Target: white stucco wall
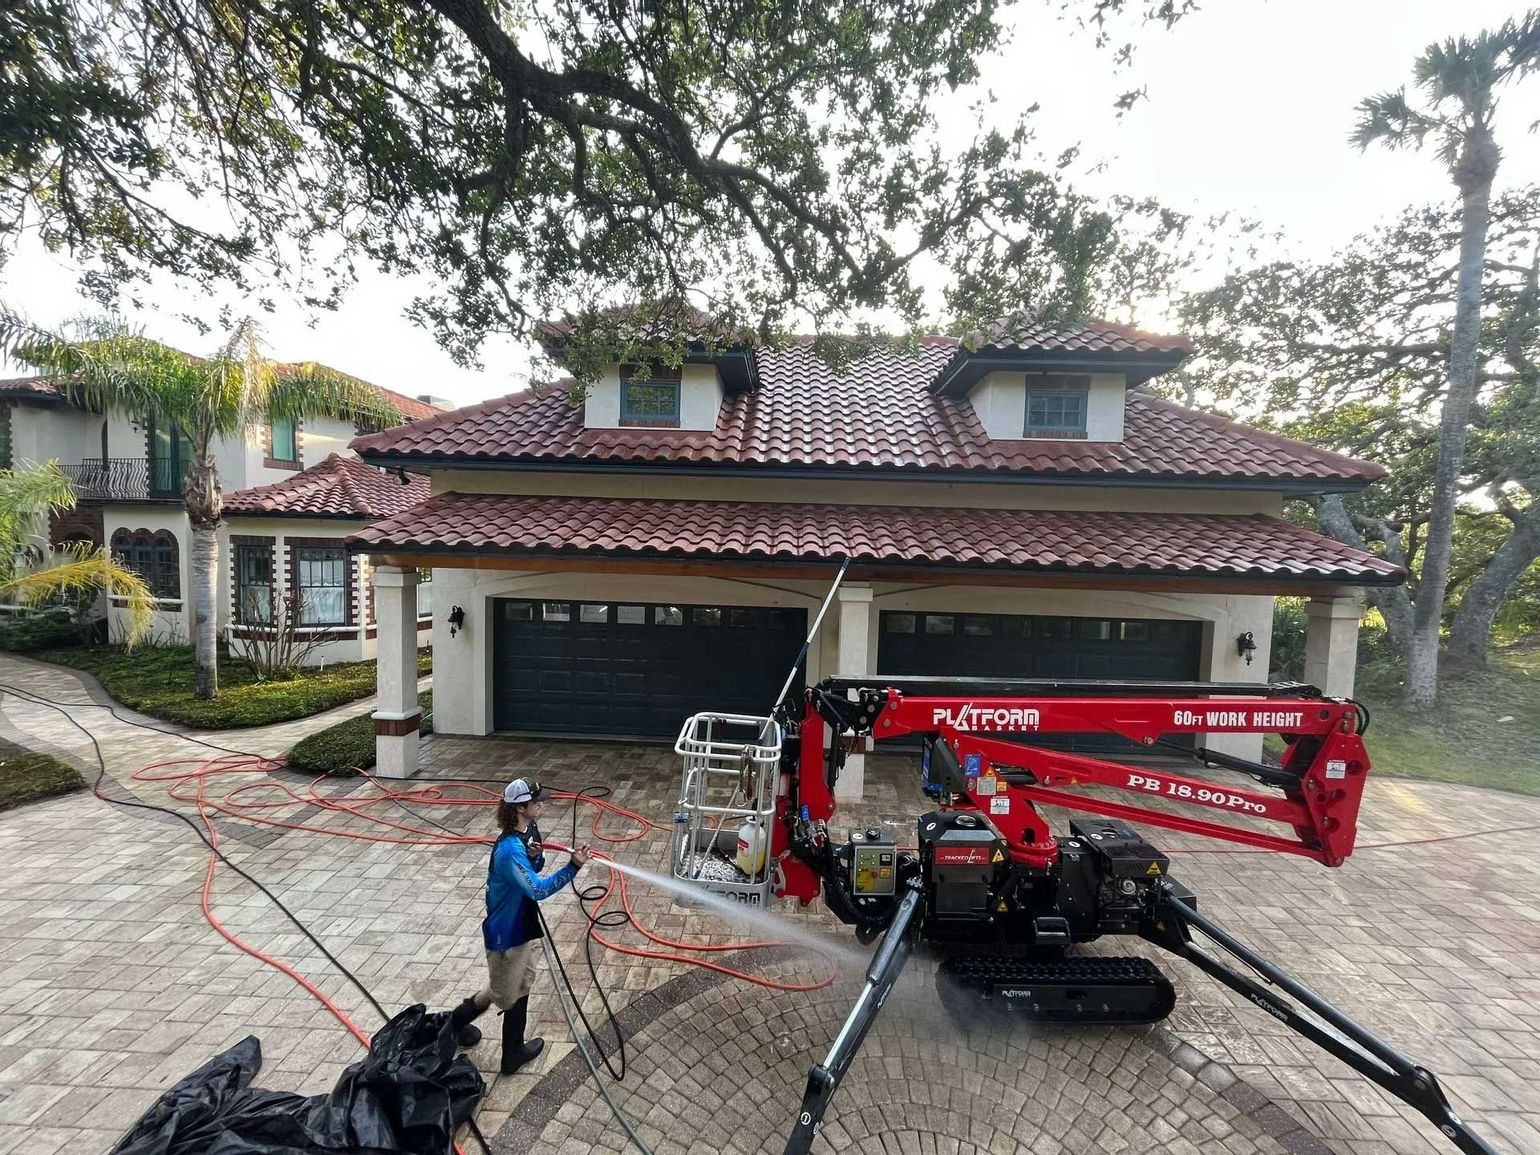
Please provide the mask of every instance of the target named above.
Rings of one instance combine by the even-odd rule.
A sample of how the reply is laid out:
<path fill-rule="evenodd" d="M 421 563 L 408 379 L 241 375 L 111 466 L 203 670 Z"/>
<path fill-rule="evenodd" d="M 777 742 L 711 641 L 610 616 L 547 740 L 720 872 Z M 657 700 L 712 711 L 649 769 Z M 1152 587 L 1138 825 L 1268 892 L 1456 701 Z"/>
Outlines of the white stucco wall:
<path fill-rule="evenodd" d="M 491 680 L 493 656 L 491 599 L 498 597 L 562 600 L 676 602 L 795 608 L 808 611 L 810 623 L 827 588 L 820 583 L 801 581 L 754 583 L 708 578 L 560 573 L 546 574 L 436 567 L 434 571 L 434 729 L 442 733 L 482 735 L 492 731 L 493 707 Z M 833 668 L 835 639 L 832 629 L 808 657 L 808 678 L 815 680 Z M 456 603 L 466 612 L 466 625 L 450 639 L 446 613 Z"/>
<path fill-rule="evenodd" d="M 710 430 L 715 428 L 723 396 L 723 389 L 715 366 L 708 364 L 685 364 L 681 368 L 680 429 Z M 589 428 L 620 428 L 620 366 L 607 366 L 605 374 L 588 389 L 584 404 L 584 423 Z"/>
<path fill-rule="evenodd" d="M 288 538 L 331 538 L 340 542 L 359 528 L 359 523 L 342 521 L 236 517 L 228 519 L 221 528 L 217 580 L 218 628 L 234 654 L 242 652 L 245 642 L 233 635 L 231 586 L 232 548 L 230 534 L 275 538 L 275 583 L 280 597 L 286 593 Z M 189 640 L 190 536 L 185 514 L 179 507 L 162 504 L 110 504 L 105 506 L 104 533 L 109 544 L 116 529 L 168 530 L 177 538 L 182 599 L 161 601 L 148 642 L 152 644 L 185 644 Z M 368 620 L 367 571 L 353 589 L 355 627 L 343 628 L 349 635 L 320 645 L 310 658 L 312 665 L 374 659 L 378 640 L 368 635 L 373 624 Z M 112 639 L 122 641 L 125 615 L 114 608 L 109 623 Z M 426 621 L 419 632 L 419 645 L 427 645 L 432 633 Z M 366 571 L 369 563 L 366 557 L 359 565 Z"/>
<path fill-rule="evenodd" d="M 1028 384 L 1041 382 L 1043 375 L 996 371 L 988 374 L 971 389 L 969 395 L 986 433 L 994 440 L 1023 440 L 1026 412 L 1026 392 Z M 1123 440 L 1126 385 L 1124 376 L 1108 374 L 1090 375 L 1087 399 L 1087 428 L 1085 441 L 1119 442 Z"/>
<path fill-rule="evenodd" d="M 12 463 L 17 466 L 27 462 L 37 464 L 54 459 L 62 465 L 78 464 L 87 458 L 100 458 L 100 434 L 103 418 L 98 415 L 65 406 L 50 407 L 18 404 L 11 408 Z"/>
<path fill-rule="evenodd" d="M 434 626 L 435 728 L 444 733 L 479 735 L 490 733 L 493 727 L 491 601 L 495 597 L 602 601 L 669 602 L 795 607 L 808 610 L 810 622 L 827 590 L 826 584 L 806 581 L 742 582 L 723 579 L 568 573 L 544 574 L 441 568 L 434 571 L 438 612 Z M 1267 678 L 1272 599 L 1268 596 L 1142 593 L 1085 589 L 1010 589 L 970 586 L 933 586 L 922 589 L 874 582 L 868 629 L 866 671 L 876 671 L 881 611 L 903 610 L 1168 619 L 1203 622 L 1200 679 L 1260 683 Z M 838 668 L 838 614 L 831 611 L 808 657 L 808 680 L 815 681 Z M 1261 735 L 1216 735 L 1206 743 L 1217 750 L 1253 759 L 1261 754 Z M 1258 648 L 1249 667 L 1236 654 L 1235 637 L 1245 629 L 1254 632 Z M 467 625 L 451 640 L 444 617 L 452 603 L 465 609 Z"/>
<path fill-rule="evenodd" d="M 322 462 L 332 453 L 351 455 L 348 444 L 357 434 L 354 422 L 327 417 L 307 419 L 301 422 L 298 434 L 298 461 L 293 467 L 271 467 L 267 465 L 267 426 L 259 423 L 248 430 L 244 439 L 223 439 L 216 452 L 225 492 L 270 484 L 290 478 L 303 469 Z"/>
<path fill-rule="evenodd" d="M 189 640 L 190 541 L 186 514 L 179 506 L 162 504 L 105 504 L 103 520 L 104 541 L 109 547 L 116 530 L 168 531 L 177 539 L 180 599 L 161 599 L 146 643 L 158 645 L 184 644 Z M 123 641 L 125 620 L 121 609 L 113 608 L 109 616 L 109 635 L 113 641 Z"/>
<path fill-rule="evenodd" d="M 232 653 L 242 653 L 246 645 L 232 619 L 231 579 L 233 552 L 230 536 L 273 537 L 275 597 L 287 596 L 289 575 L 287 563 L 289 539 L 331 539 L 341 543 L 360 528 L 360 523 L 327 519 L 257 518 L 240 516 L 228 518 L 220 532 L 219 598 L 221 635 L 228 641 Z M 374 623 L 370 616 L 368 558 L 359 558 L 359 579 L 352 588 L 354 625 L 329 631 L 345 635 L 319 645 L 309 658 L 312 665 L 327 665 L 344 661 L 372 660 L 377 655 L 377 638 L 370 636 Z M 428 644 L 432 633 L 424 622 L 418 633 L 418 645 Z"/>

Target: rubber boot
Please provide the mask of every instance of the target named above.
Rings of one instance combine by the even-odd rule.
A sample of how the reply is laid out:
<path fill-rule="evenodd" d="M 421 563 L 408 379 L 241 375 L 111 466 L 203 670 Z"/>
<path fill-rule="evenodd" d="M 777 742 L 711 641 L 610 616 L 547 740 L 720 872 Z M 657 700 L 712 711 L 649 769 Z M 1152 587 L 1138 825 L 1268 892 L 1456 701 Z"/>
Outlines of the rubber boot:
<path fill-rule="evenodd" d="M 487 1009 L 477 1005 L 474 997 L 468 997 L 453 1009 L 450 1015 L 450 1025 L 455 1029 L 457 1045 L 463 1048 L 475 1047 L 482 1039 L 482 1032 L 471 1023 Z"/>
<path fill-rule="evenodd" d="M 518 1001 L 504 1013 L 502 1030 L 503 1044 L 501 1071 L 503 1075 L 512 1075 L 539 1055 L 544 1048 L 544 1040 L 539 1038 L 526 1041 L 524 1037 L 527 1019 L 528 1000 L 527 996 Z"/>

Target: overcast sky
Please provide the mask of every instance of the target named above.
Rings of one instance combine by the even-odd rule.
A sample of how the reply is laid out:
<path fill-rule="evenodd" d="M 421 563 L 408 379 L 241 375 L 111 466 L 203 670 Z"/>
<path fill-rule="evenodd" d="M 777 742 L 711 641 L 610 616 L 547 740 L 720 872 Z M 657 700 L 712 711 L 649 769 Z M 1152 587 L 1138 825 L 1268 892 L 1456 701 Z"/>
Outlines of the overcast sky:
<path fill-rule="evenodd" d="M 1297 254 L 1322 254 L 1405 205 L 1451 196 L 1448 179 L 1430 153 L 1359 152 L 1346 142 L 1359 98 L 1408 83 L 1412 60 L 1429 41 L 1490 28 L 1520 11 L 1519 4 L 1485 0 L 1224 0 L 1192 14 L 1167 33 L 1153 28 L 1140 33 L 1132 68 L 1115 76 L 1107 54 L 1056 16 L 1057 3 L 1028 0 L 1017 10 L 1015 45 L 987 69 L 985 80 L 1000 98 L 999 114 L 1006 119 L 1035 102 L 1042 106 L 1034 119 L 1045 156 L 1080 145 L 1075 180 L 1090 192 L 1155 196 L 1175 207 L 1208 212 L 1234 210 L 1286 231 Z M 464 404 L 524 387 L 529 369 L 525 351 L 505 345 L 488 348 L 482 372 L 460 369 L 402 314 L 415 289 L 397 279 L 367 273 L 338 312 L 312 316 L 291 308 L 264 319 L 266 337 L 275 358 L 319 361 L 408 394 L 433 393 Z M 32 248 L 13 258 L 0 277 L 0 298 L 43 324 L 56 324 L 89 308 L 76 291 L 78 268 Z M 1500 108 L 1499 139 L 1506 148 L 1500 185 L 1540 181 L 1540 139 L 1527 130 L 1540 116 L 1540 76 L 1509 89 Z M 174 319 L 196 305 L 172 280 L 161 279 L 147 295 L 154 308 L 130 316 L 152 335 L 195 352 L 215 343 Z M 1130 87 L 1146 87 L 1149 97 L 1119 119 L 1112 99 Z M 212 322 L 218 302 L 203 305 Z"/>

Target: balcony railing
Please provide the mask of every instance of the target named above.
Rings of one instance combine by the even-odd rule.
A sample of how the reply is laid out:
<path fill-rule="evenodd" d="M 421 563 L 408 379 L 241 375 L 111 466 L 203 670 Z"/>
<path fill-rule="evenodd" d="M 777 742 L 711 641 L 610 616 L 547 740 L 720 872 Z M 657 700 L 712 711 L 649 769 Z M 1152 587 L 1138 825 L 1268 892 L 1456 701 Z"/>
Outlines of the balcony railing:
<path fill-rule="evenodd" d="M 89 459 L 78 464 L 62 465 L 61 469 L 70 479 L 79 501 L 140 501 L 178 498 L 182 494 L 185 469 L 178 461 L 162 458 L 114 459 Z"/>

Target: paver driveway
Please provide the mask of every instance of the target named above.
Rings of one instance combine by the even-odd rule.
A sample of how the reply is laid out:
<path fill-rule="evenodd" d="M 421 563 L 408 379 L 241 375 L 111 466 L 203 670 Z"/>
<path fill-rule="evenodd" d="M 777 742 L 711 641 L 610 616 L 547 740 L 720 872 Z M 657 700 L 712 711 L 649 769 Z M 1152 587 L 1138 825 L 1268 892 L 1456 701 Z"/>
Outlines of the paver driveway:
<path fill-rule="evenodd" d="M 350 1036 L 291 981 L 222 943 L 197 911 L 206 853 L 183 825 L 110 807 L 85 794 L 0 816 L 0 1153 L 104 1150 L 165 1086 L 250 1031 L 261 1036 L 267 1061 L 261 1085 L 321 1092 L 358 1052 Z M 1464 1112 L 1505 1152 L 1540 1153 L 1540 876 L 1529 851 L 1535 831 L 1460 837 L 1471 832 L 1540 825 L 1540 801 L 1380 777 L 1369 785 L 1358 853 L 1339 871 L 1271 855 L 1174 853 L 1176 865 L 1216 918 L 1440 1073 Z M 1168 962 L 1182 1002 L 1162 1029 L 966 1033 L 940 1015 L 921 964 L 906 979 L 837 1098 L 827 1135 L 835 1145 L 875 1151 L 1330 1151 L 1386 1155 L 1445 1151 L 1422 1120 L 1204 978 Z M 657 1150 L 778 1150 L 809 1062 L 821 1057 L 855 990 L 851 977 L 815 994 L 772 993 L 669 963 L 596 952 L 600 976 L 631 1030 L 630 1073 L 615 1095 Z M 485 853 L 479 846 L 391 846 L 221 821 L 230 856 L 271 885 L 388 1007 L 421 1000 L 443 1007 L 475 987 L 481 971 L 476 933 Z M 587 1083 L 543 976 L 532 1015 L 552 1045 L 535 1069 L 493 1086 L 482 1123 L 499 1151 L 621 1151 L 625 1140 Z M 642 747 L 435 738 L 426 744 L 427 775 L 502 779 L 524 771 L 567 786 L 607 782 L 620 803 L 665 820 L 678 787 L 670 754 Z M 214 908 L 233 929 L 307 972 L 368 1031 L 379 1023 L 362 998 L 252 889 L 227 872 L 218 879 Z M 119 787 L 145 761 L 188 754 L 184 744 L 80 707 L 74 713 L 101 738 Z M 918 808 L 909 761 L 879 758 L 867 771 L 873 787 L 850 821 L 910 820 Z M 45 710 L 5 696 L 0 734 L 82 759 L 91 751 Z M 637 916 L 668 936 L 732 941 L 726 928 L 655 893 L 634 891 Z M 584 991 L 583 918 L 568 894 L 546 905 L 558 944 Z M 87 699 L 74 675 L 28 668 L 26 687 L 80 703 Z M 797 979 L 821 973 L 819 961 L 771 950 L 750 958 L 770 973 Z M 432 818 L 458 829 L 485 829 L 486 809 L 434 808 Z M 623 856 L 653 866 L 663 851 L 660 834 L 619 848 Z M 249 732 L 234 743 L 262 753 L 282 748 L 293 736 Z M 329 810 L 307 817 L 335 829 L 364 829 L 363 821 Z M 366 782 L 333 782 L 321 789 L 366 798 Z M 544 826 L 561 838 L 568 818 L 558 805 Z M 0 658 L 0 683 L 18 684 L 17 664 Z M 797 914 L 812 929 L 832 927 L 824 913 Z M 135 785 L 140 797 L 163 800 L 160 787 Z M 490 1070 L 496 1049 L 485 1044 L 475 1055 Z M 1369 850 L 1369 843 L 1448 839 Z"/>

